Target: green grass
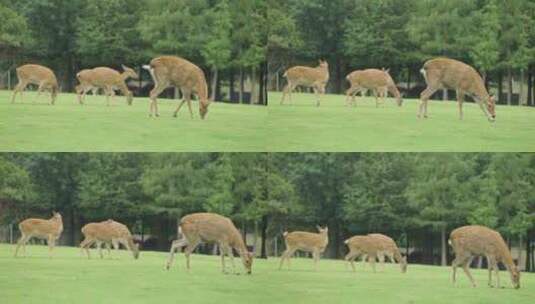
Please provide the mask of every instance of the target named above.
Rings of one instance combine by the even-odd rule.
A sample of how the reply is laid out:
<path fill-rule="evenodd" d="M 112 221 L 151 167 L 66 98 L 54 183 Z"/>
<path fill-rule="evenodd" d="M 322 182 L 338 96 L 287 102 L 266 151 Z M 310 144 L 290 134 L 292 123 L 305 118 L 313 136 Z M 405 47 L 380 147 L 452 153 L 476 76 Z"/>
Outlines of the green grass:
<path fill-rule="evenodd" d="M 190 273 L 185 272 L 183 255 L 178 255 L 176 264 L 169 272 L 163 269 L 167 254 L 156 252 L 142 252 L 139 260 L 135 260 L 126 252 L 122 251 L 119 258 L 102 260 L 96 257 L 90 260 L 81 256 L 78 248 L 66 247 L 56 247 L 55 255 L 51 260 L 47 256 L 47 248 L 43 246 L 28 246 L 28 258 L 13 258 L 14 245 L 0 245 L 0 297 L 2 303 L 182 303 L 322 303 L 393 303 L 397 304 L 412 303 L 486 303 L 513 303 L 517 304 L 532 303 L 535 296 L 535 275 L 523 273 L 521 280 L 522 288 L 518 290 L 511 289 L 508 274 L 501 271 L 502 281 L 507 288 L 502 289 L 488 288 L 486 284 L 487 270 L 472 270 L 480 286 L 473 289 L 461 271 L 457 287 L 450 283 L 450 268 L 415 265 L 409 265 L 407 274 L 401 274 L 398 267 L 388 264 L 384 272 L 373 273 L 368 265 L 363 269 L 359 263 L 356 274 L 348 270 L 341 260 L 321 260 L 317 271 L 312 271 L 312 261 L 308 259 L 293 259 L 292 270 L 277 270 L 278 258 L 255 260 L 252 275 L 225 275 L 220 272 L 220 259 L 215 256 L 192 255 L 192 269 Z M 236 258 L 237 266 L 242 266 Z"/>
<path fill-rule="evenodd" d="M 374 98 L 357 99 L 358 106 L 352 108 L 345 106 L 345 95 L 325 95 L 319 108 L 315 106 L 316 99 L 313 94 L 297 93 L 292 94 L 293 104 L 286 101 L 284 105 L 280 105 L 281 93 L 269 93 L 269 115 L 268 124 L 270 131 L 268 146 L 273 151 L 390 151 L 425 152 L 439 151 L 454 152 L 477 151 L 493 152 L 516 151 L 535 151 L 535 108 L 500 106 L 496 107 L 497 119 L 494 124 L 489 123 L 479 107 L 472 103 L 464 103 L 464 121 L 459 120 L 457 102 L 430 101 L 428 107 L 429 119 L 416 119 L 418 100 L 405 98 L 403 106 L 399 108 L 391 98 L 387 99 L 384 107 L 375 108 Z"/>
<path fill-rule="evenodd" d="M 218 103 L 211 103 L 206 121 L 199 118 L 197 102 L 193 103 L 194 119 L 191 119 L 185 104 L 176 119 L 171 115 L 179 101 L 159 99 L 160 117 L 156 119 L 149 118 L 148 98 L 135 98 L 132 106 L 127 106 L 124 96 L 117 96 L 114 106 L 107 107 L 103 96 L 87 96 L 86 105 L 80 107 L 74 94 L 60 93 L 55 106 L 48 105 L 49 95 L 42 96 L 36 104 L 32 103 L 36 96 L 36 92 L 24 92 L 24 103 L 17 97 L 16 104 L 11 104 L 11 91 L 0 91 L 0 151 L 32 151 L 47 152 L 52 151 L 85 152 L 102 151 L 106 152 L 127 151 L 186 151 L 190 152 L 203 151 L 263 151 L 265 147 L 265 120 L 267 116 L 267 107 Z"/>

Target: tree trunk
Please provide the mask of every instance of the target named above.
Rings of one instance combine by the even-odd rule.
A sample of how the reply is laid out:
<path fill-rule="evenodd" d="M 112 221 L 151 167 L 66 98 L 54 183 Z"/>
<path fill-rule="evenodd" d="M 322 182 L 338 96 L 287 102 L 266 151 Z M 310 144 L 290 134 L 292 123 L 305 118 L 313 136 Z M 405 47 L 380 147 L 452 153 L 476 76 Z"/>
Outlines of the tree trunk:
<path fill-rule="evenodd" d="M 235 72 L 233 68 L 230 72 L 230 88 L 229 90 L 230 100 L 234 102 L 233 97 L 235 94 Z"/>
<path fill-rule="evenodd" d="M 411 69 L 410 65 L 407 69 L 407 91 L 409 94 L 411 87 Z"/>
<path fill-rule="evenodd" d="M 245 101 L 243 101 L 244 83 L 244 74 L 243 69 L 244 68 L 240 67 L 239 78 L 239 103 L 241 104 Z"/>
<path fill-rule="evenodd" d="M 448 94 L 448 90 L 446 89 L 444 89 L 442 90 L 443 94 L 443 101 L 448 101 L 449 99 Z"/>
<path fill-rule="evenodd" d="M 532 79 L 533 81 L 533 75 L 531 69 L 528 69 L 528 80 L 527 91 L 527 105 L 529 106 L 534 105 L 534 104 L 532 100 L 533 94 L 532 90 L 533 86 Z"/>
<path fill-rule="evenodd" d="M 524 246 L 523 237 L 521 233 L 519 236 L 519 251 L 517 263 L 518 268 L 523 269 L 525 269 L 525 263 L 523 264 L 522 256 L 523 254 Z"/>
<path fill-rule="evenodd" d="M 269 216 L 265 215 L 262 217 L 261 228 L 261 251 L 260 258 L 262 258 L 266 259 L 267 257 L 267 252 L 266 243 L 267 237 L 268 221 L 268 217 Z"/>
<path fill-rule="evenodd" d="M 524 105 L 526 105 L 526 102 L 524 98 L 524 89 L 525 73 L 524 69 L 521 69 L 520 71 L 520 75 L 519 96 L 519 106 Z"/>
<path fill-rule="evenodd" d="M 512 101 L 513 90 L 513 86 L 512 71 L 510 67 L 508 67 L 507 70 L 507 82 L 508 86 L 507 95 L 507 105 L 511 105 Z"/>
<path fill-rule="evenodd" d="M 444 225 L 441 229 L 441 265 L 443 266 L 447 266 L 446 251 L 446 245 L 447 247 L 446 240 L 446 226 Z"/>
<path fill-rule="evenodd" d="M 498 82 L 498 95 L 496 100 L 498 101 L 501 100 L 503 93 L 503 73 L 500 69 L 499 73 Z"/>
<path fill-rule="evenodd" d="M 250 94 L 251 94 L 250 104 L 256 104 L 258 103 L 257 94 L 256 71 L 256 67 L 252 67 L 251 70 L 251 79 L 250 77 L 251 83 L 251 90 Z"/>
<path fill-rule="evenodd" d="M 213 66 L 212 71 L 212 83 L 211 87 L 212 91 L 210 96 L 210 100 L 213 101 L 215 101 L 216 97 L 216 90 L 218 79 L 218 68 L 215 66 Z"/>

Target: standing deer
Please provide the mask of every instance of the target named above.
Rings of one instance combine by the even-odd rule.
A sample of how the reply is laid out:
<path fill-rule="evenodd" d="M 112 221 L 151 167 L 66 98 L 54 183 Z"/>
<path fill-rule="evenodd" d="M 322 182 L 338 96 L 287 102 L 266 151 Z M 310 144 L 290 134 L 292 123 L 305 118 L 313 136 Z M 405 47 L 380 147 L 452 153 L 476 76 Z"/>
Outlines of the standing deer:
<path fill-rule="evenodd" d="M 502 262 L 509 271 L 513 287 L 517 289 L 520 288 L 520 273 L 517 267 L 514 263 L 510 252 L 500 233 L 484 226 L 473 225 L 469 226 L 464 226 L 456 229 L 451 232 L 448 242 L 452 247 L 455 253 L 455 258 L 452 264 L 453 271 L 452 274 L 452 280 L 455 284 L 456 278 L 456 270 L 457 266 L 461 266 L 475 288 L 476 284 L 469 271 L 469 267 L 472 261 L 475 256 L 485 256 L 488 263 L 488 285 L 492 288 L 492 270 L 495 271 L 497 287 L 500 288 L 499 271 L 498 263 Z"/>
<path fill-rule="evenodd" d="M 361 256 L 367 256 L 368 261 L 371 265 L 374 272 L 376 272 L 375 264 L 379 254 L 382 252 L 383 248 L 380 243 L 375 240 L 369 235 L 358 235 L 350 238 L 344 241 L 344 242 L 348 247 L 350 251 L 345 257 L 345 260 L 350 263 L 350 264 L 354 272 L 356 269 L 354 263 L 355 259 Z"/>
<path fill-rule="evenodd" d="M 158 95 L 162 93 L 167 87 L 174 86 L 180 89 L 184 98 L 173 113 L 175 118 L 183 104 L 187 102 L 191 118 L 193 118 L 191 102 L 191 97 L 193 93 L 197 93 L 199 100 L 199 112 L 201 119 L 204 119 L 208 111 L 208 107 L 210 103 L 208 99 L 208 89 L 206 79 L 203 71 L 199 67 L 187 60 L 176 56 L 163 56 L 152 59 L 149 65 L 144 65 L 143 68 L 149 71 L 154 82 L 154 87 L 150 94 L 150 111 L 149 116 L 159 116 L 157 101 Z"/>
<path fill-rule="evenodd" d="M 132 105 L 133 95 L 132 93 L 128 88 L 125 82 L 128 78 L 138 79 L 139 77 L 137 73 L 132 69 L 123 65 L 122 66 L 124 73 L 120 73 L 113 69 L 106 67 L 99 67 L 92 69 L 86 69 L 79 72 L 76 76 L 80 84 L 76 86 L 75 90 L 77 94 L 79 104 L 83 104 L 87 92 L 92 90 L 94 94 L 95 88 L 101 88 L 105 91 L 107 105 L 109 106 L 109 101 L 110 95 L 114 100 L 115 94 L 115 89 L 118 89 L 126 96 L 128 105 Z"/>
<path fill-rule="evenodd" d="M 474 68 L 462 62 L 456 60 L 445 58 L 436 58 L 426 62 L 420 71 L 425 79 L 427 87 L 421 94 L 421 102 L 419 107 L 418 118 L 422 117 L 427 118 L 427 107 L 429 98 L 439 89 L 451 89 L 456 90 L 460 119 L 463 120 L 463 113 L 462 106 L 464 99 L 464 95 L 469 95 L 473 97 L 490 122 L 494 121 L 496 116 L 495 111 L 495 102 L 494 97 L 490 95 L 485 87 L 484 81 Z"/>
<path fill-rule="evenodd" d="M 55 245 L 56 240 L 59 239 L 63 229 L 62 215 L 56 212 L 53 212 L 53 216 L 48 220 L 32 218 L 22 221 L 19 225 L 19 229 L 21 233 L 21 237 L 18 241 L 14 256 L 17 257 L 20 246 L 23 246 L 24 255 L 26 255 L 26 243 L 33 237 L 41 239 L 46 239 L 49 249 L 49 257 L 52 257 L 52 251 Z"/>
<path fill-rule="evenodd" d="M 346 92 L 346 103 L 349 104 L 349 98 L 351 95 L 351 103 L 355 106 L 355 96 L 361 91 L 363 95 L 366 90 L 372 90 L 375 96 L 376 106 L 378 108 L 378 94 L 384 102 L 384 98 L 389 91 L 396 99 L 398 106 L 401 106 L 403 101 L 400 93 L 397 87 L 389 73 L 389 70 L 367 69 L 365 70 L 356 70 L 347 75 L 346 78 L 350 83 L 351 87 Z"/>
<path fill-rule="evenodd" d="M 170 253 L 166 266 L 166 270 L 170 268 L 174 260 L 174 256 L 177 250 L 185 247 L 186 266 L 188 271 L 190 270 L 190 255 L 201 242 L 218 244 L 221 256 L 222 272 L 226 274 L 225 259 L 225 255 L 228 254 L 230 258 L 234 273 L 233 249 L 237 251 L 242 260 L 243 265 L 248 275 L 252 273 L 253 253 L 249 252 L 242 238 L 240 233 L 229 218 L 213 213 L 195 213 L 182 217 L 177 231 L 183 236 L 179 239 L 172 242 Z"/>
<path fill-rule="evenodd" d="M 380 250 L 378 253 L 378 257 L 380 262 L 384 266 L 385 255 L 389 257 L 390 261 L 394 263 L 399 263 L 401 268 L 402 273 L 405 273 L 407 269 L 407 259 L 401 255 L 401 253 L 397 245 L 393 239 L 387 236 L 382 234 L 375 233 L 367 235 L 379 244 Z"/>
<path fill-rule="evenodd" d="M 104 243 L 108 246 L 108 253 L 109 251 L 109 245 L 111 242 L 116 250 L 119 248 L 119 244 L 123 244 L 124 247 L 131 251 L 136 260 L 139 256 L 139 246 L 133 242 L 133 238 L 128 228 L 124 225 L 110 219 L 106 221 L 86 224 L 81 231 L 84 236 L 84 240 L 81 242 L 80 247 L 83 251 L 85 249 L 89 259 L 90 257 L 89 248 L 92 244 L 96 243 L 99 250 L 100 257 L 103 258 L 101 248 L 101 244 Z"/>
<path fill-rule="evenodd" d="M 11 103 L 15 102 L 16 93 L 20 93 L 21 101 L 23 97 L 23 92 L 26 87 L 30 84 L 38 85 L 38 93 L 37 97 L 38 99 L 43 90 L 50 90 L 51 96 L 51 104 L 54 105 L 59 89 L 58 83 L 55 75 L 53 71 L 46 67 L 40 65 L 32 64 L 27 64 L 17 68 L 16 71 L 19 82 L 14 89 L 12 97 Z"/>
<path fill-rule="evenodd" d="M 284 89 L 281 101 L 281 105 L 283 104 L 286 96 L 288 93 L 291 103 L 291 94 L 295 87 L 299 86 L 312 87 L 317 97 L 317 106 L 320 106 L 320 94 L 325 94 L 325 87 L 329 79 L 329 67 L 327 61 L 319 60 L 319 65 L 313 68 L 304 66 L 295 66 L 288 69 L 283 75 L 287 80 L 288 83 Z"/>
<path fill-rule="evenodd" d="M 320 254 L 324 252 L 328 244 L 328 227 L 323 228 L 317 225 L 318 233 L 305 232 L 301 231 L 297 231 L 289 233 L 284 231 L 283 235 L 285 240 L 286 248 L 281 257 L 279 269 L 281 269 L 285 260 L 287 260 L 288 270 L 290 267 L 290 259 L 297 250 L 301 250 L 307 252 L 311 252 L 313 256 L 315 269 L 317 269 L 317 264 L 320 258 Z"/>

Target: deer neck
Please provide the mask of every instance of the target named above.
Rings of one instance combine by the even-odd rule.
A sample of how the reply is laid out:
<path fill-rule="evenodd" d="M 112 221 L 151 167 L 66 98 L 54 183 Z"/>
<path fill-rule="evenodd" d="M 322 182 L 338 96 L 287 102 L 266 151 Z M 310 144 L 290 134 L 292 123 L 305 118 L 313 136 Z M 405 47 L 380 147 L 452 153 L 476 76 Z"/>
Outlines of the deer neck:
<path fill-rule="evenodd" d="M 129 77 L 127 73 L 125 72 L 124 72 L 120 74 L 121 78 L 121 79 L 124 83 Z"/>

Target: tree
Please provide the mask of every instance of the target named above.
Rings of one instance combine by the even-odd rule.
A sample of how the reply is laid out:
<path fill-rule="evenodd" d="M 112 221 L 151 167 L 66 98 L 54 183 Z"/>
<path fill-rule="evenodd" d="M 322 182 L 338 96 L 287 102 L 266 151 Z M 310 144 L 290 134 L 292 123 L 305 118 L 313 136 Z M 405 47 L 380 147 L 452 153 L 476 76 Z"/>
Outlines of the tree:
<path fill-rule="evenodd" d="M 33 183 L 27 171 L 23 168 L 15 163 L 0 155 L 0 170 L 2 178 L 0 180 L 0 222 L 10 223 L 20 219 L 33 211 L 46 207 L 39 204 Z"/>
<path fill-rule="evenodd" d="M 216 98 L 219 70 L 227 67 L 230 63 L 232 46 L 230 38 L 232 26 L 228 3 L 226 0 L 222 0 L 209 11 L 207 21 L 207 41 L 202 47 L 201 52 L 207 64 L 212 67 L 212 90 L 211 99 L 215 100 Z"/>

